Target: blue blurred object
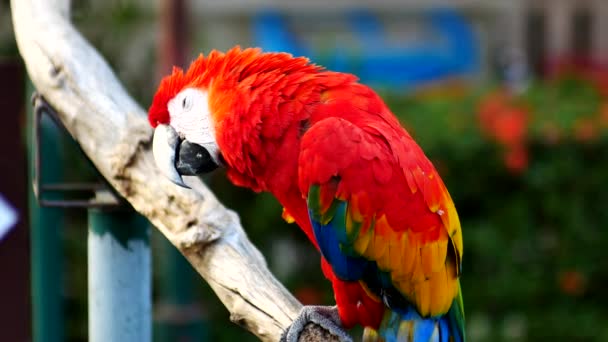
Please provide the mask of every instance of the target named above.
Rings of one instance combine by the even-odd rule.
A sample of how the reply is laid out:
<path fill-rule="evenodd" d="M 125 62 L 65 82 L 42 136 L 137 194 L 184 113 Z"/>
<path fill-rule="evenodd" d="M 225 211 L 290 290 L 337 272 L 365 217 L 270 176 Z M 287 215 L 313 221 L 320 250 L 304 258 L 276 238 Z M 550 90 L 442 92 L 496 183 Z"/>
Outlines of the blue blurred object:
<path fill-rule="evenodd" d="M 271 10 L 264 10 L 253 17 L 253 34 L 255 45 L 256 45 L 267 51 L 279 51 L 288 52 L 298 56 L 305 55 L 310 57 L 310 52 L 300 44 L 297 41 L 296 37 L 288 29 L 288 25 L 284 17 L 278 12 Z"/>
<path fill-rule="evenodd" d="M 387 34 L 380 20 L 368 10 L 358 9 L 345 13 L 344 18 L 359 45 L 359 49 L 338 46 L 331 52 L 322 54 L 301 42 L 289 29 L 289 22 L 280 12 L 269 10 L 258 13 L 253 19 L 253 34 L 255 44 L 267 51 L 285 51 L 297 55 L 306 56 L 332 70 L 351 72 L 360 77 L 363 82 L 372 84 L 407 87 L 411 87 L 432 81 L 473 73 L 479 69 L 479 47 L 472 28 L 464 17 L 453 9 L 435 9 L 424 14 L 424 23 L 431 38 L 424 41 L 409 43 L 405 46 L 398 46 L 387 41 Z"/>

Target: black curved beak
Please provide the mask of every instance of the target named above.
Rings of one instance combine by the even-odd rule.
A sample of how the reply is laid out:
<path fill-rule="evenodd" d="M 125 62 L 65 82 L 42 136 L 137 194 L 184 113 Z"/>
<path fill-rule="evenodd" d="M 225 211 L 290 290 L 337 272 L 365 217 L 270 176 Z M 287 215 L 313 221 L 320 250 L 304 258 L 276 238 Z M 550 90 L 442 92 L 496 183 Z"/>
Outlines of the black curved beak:
<path fill-rule="evenodd" d="M 177 156 L 175 164 L 178 174 L 183 175 L 197 175 L 211 172 L 220 166 L 215 162 L 206 148 L 195 143 L 192 143 L 187 140 L 181 140 L 177 147 Z"/>
<path fill-rule="evenodd" d="M 220 167 L 205 147 L 180 138 L 176 131 L 170 125 L 158 125 L 155 130 L 153 140 L 153 153 L 157 166 L 163 174 L 176 184 L 186 188 L 190 188 L 184 182 L 181 176 L 183 175 L 192 176 L 210 172 Z"/>

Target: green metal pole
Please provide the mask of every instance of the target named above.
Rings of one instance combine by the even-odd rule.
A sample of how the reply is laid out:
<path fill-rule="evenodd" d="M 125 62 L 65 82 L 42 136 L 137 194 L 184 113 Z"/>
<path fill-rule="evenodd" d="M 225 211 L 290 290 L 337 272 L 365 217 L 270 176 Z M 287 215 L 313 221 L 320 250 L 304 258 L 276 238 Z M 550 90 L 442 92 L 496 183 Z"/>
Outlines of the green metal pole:
<path fill-rule="evenodd" d="M 194 295 L 196 275 L 192 267 L 179 251 L 161 235 L 158 240 L 159 244 L 159 281 L 158 285 L 159 297 L 155 314 L 155 328 L 154 341 L 158 342 L 179 341 L 206 341 L 208 329 L 202 316 L 200 306 Z"/>
<path fill-rule="evenodd" d="M 88 209 L 89 226 L 88 243 L 88 269 L 89 341 L 95 342 L 120 341 L 147 342 L 151 341 L 151 261 L 149 241 L 149 224 L 146 219 L 131 210 L 114 210 Z"/>
<path fill-rule="evenodd" d="M 62 241 L 61 234 L 64 227 L 64 218 L 63 211 L 58 208 L 44 208 L 39 206 L 31 186 L 34 175 L 34 162 L 33 145 L 34 141 L 33 122 L 33 108 L 28 102 L 28 123 L 27 128 L 29 175 L 29 210 L 31 230 L 30 234 L 31 244 L 31 271 L 32 319 L 32 337 L 34 342 L 55 342 L 64 341 L 63 289 L 64 281 L 63 272 Z M 43 146 L 43 156 L 48 162 L 40 175 L 45 182 L 55 182 L 61 180 L 62 168 L 62 150 L 58 129 L 46 115 L 42 122 L 41 139 L 40 145 Z M 29 81 L 26 94 L 32 94 L 33 88 Z"/>

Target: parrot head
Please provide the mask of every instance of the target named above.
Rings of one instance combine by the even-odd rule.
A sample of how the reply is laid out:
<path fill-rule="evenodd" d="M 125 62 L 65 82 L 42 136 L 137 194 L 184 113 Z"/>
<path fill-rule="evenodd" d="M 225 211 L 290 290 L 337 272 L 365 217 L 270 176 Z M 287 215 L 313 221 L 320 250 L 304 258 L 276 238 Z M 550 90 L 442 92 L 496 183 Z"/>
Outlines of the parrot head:
<path fill-rule="evenodd" d="M 173 72 L 162 79 L 149 110 L 148 119 L 154 129 L 153 152 L 156 163 L 161 172 L 176 184 L 186 187 L 181 175 L 197 175 L 209 172 L 221 166 L 227 167 L 229 177 L 238 183 L 256 188 L 251 181 L 234 180 L 249 171 L 253 176 L 252 155 L 259 163 L 263 158 L 260 137 L 261 126 L 271 121 L 268 127 L 283 127 L 292 122 L 278 122 L 289 116 L 273 115 L 283 98 L 279 93 L 277 82 L 282 80 L 286 86 L 288 75 L 306 75 L 318 71 L 319 67 L 309 63 L 308 59 L 294 57 L 286 53 L 262 53 L 260 49 L 235 47 L 225 53 L 213 51 L 207 56 L 201 55 L 193 61 L 187 71 L 174 67 Z"/>
<path fill-rule="evenodd" d="M 221 164 L 218 146 L 215 137 L 209 107 L 208 84 L 178 68 L 174 68 L 172 74 L 162 80 L 149 111 L 149 123 L 155 128 L 153 140 L 153 153 L 157 166 L 163 174 L 176 184 L 186 187 L 181 175 L 196 175 L 214 170 Z"/>

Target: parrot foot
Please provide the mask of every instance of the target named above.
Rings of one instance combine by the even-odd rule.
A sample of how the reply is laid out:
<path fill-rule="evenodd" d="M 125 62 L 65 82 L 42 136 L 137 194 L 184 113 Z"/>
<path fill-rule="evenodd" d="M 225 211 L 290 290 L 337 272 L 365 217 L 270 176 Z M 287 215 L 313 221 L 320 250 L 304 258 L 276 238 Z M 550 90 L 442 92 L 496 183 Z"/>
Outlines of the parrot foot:
<path fill-rule="evenodd" d="M 310 323 L 318 325 L 325 329 L 328 333 L 324 339 L 334 338 L 341 342 L 353 342 L 352 338 L 347 334 L 341 326 L 341 323 L 336 306 L 304 306 L 296 319 L 283 334 L 280 341 L 283 342 L 298 342 L 301 335 Z"/>

